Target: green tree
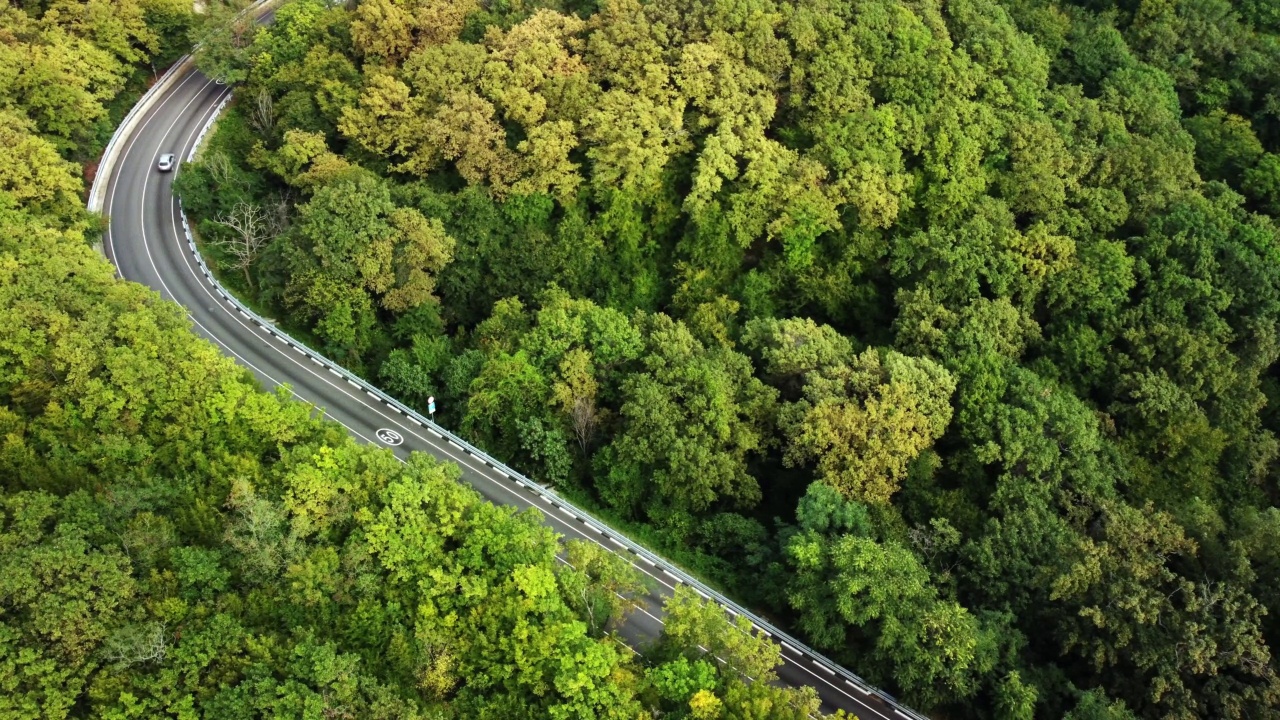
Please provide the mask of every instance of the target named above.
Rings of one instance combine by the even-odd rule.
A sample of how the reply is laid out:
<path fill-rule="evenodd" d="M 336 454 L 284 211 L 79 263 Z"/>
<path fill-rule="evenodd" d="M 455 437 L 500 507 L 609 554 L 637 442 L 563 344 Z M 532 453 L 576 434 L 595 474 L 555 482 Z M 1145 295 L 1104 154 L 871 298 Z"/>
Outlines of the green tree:
<path fill-rule="evenodd" d="M 400 314 L 434 300 L 434 276 L 451 258 L 454 243 L 437 220 L 429 220 L 413 209 L 395 206 L 385 183 L 367 172 L 356 170 L 316 190 L 308 202 L 299 207 L 298 220 L 290 234 L 281 238 L 293 273 L 285 296 L 311 320 L 320 336 L 343 358 L 357 356 L 369 347 L 368 334 L 375 328 L 374 303 L 388 311 Z"/>
<path fill-rule="evenodd" d="M 1137 682 L 1116 685 L 1137 708 L 1174 713 L 1213 713 L 1242 716 L 1274 703 L 1280 686 L 1259 629 L 1262 607 L 1239 587 L 1204 581 L 1198 583 L 1179 575 L 1170 565 L 1179 556 L 1195 555 L 1196 545 L 1169 516 L 1147 507 L 1105 506 L 1100 509 L 1101 539 L 1083 539 L 1071 566 L 1054 580 L 1051 600 L 1067 603 L 1071 611 L 1062 614 L 1058 633 L 1065 650 L 1080 655 L 1099 674 L 1127 667 Z M 1184 648 L 1183 655 L 1169 656 L 1168 647 Z"/>
<path fill-rule="evenodd" d="M 874 656 L 887 668 L 876 676 L 882 683 L 891 679 L 911 702 L 929 707 L 969 697 L 976 693 L 978 680 L 991 668 L 989 641 L 976 618 L 957 603 L 938 597 L 927 570 L 909 550 L 894 541 L 881 542 L 851 535 L 829 537 L 810 530 L 792 537 L 785 550 L 794 571 L 787 593 L 791 606 L 799 612 L 799 625 L 820 648 L 841 649 L 858 633 L 870 640 Z"/>
<path fill-rule="evenodd" d="M 232 0 L 220 0 L 207 5 L 203 18 L 192 27 L 190 39 L 198 49 L 194 56 L 196 67 L 207 76 L 231 84 L 242 82 L 248 77 L 250 64 L 250 48 L 259 29 L 252 17 L 239 14 L 248 4 Z"/>
<path fill-rule="evenodd" d="M 558 576 L 566 601 L 586 623 L 592 636 L 598 636 L 611 626 L 615 627 L 640 605 L 647 589 L 637 569 L 621 556 L 591 541 L 573 540 L 566 543 L 566 567 Z"/>
<path fill-rule="evenodd" d="M 0 142 L 9 150 L 0 161 L 0 190 L 8 194 L 16 201 L 33 212 L 43 214 L 69 222 L 79 216 L 79 198 L 84 185 L 76 176 L 75 166 L 62 159 L 52 143 L 34 134 L 34 126 L 20 116 L 0 110 Z"/>
<path fill-rule="evenodd" d="M 766 371 L 785 385 L 800 386 L 801 397 L 781 409 L 778 419 L 788 443 L 783 459 L 794 466 L 816 461 L 819 476 L 849 498 L 860 502 L 887 503 L 911 461 L 943 433 L 951 419 L 950 397 L 956 386 L 951 374 L 931 360 L 869 350 L 855 356 L 851 343 L 828 328 L 819 328 L 810 320 L 761 320 L 748 326 L 747 339 L 763 355 Z"/>
<path fill-rule="evenodd" d="M 649 517 L 679 532 L 688 528 L 688 514 L 705 511 L 720 499 L 745 508 L 759 502 L 759 486 L 746 470 L 748 456 L 766 449 L 766 423 L 776 395 L 752 376 L 749 359 L 727 348 L 708 348 L 694 338 L 684 325 L 660 314 L 645 319 L 645 354 L 639 359 L 644 369 L 627 377 L 622 386 L 622 402 L 619 412 L 620 430 L 612 442 L 595 455 L 598 488 L 609 503 L 630 512 L 643 504 Z"/>
<path fill-rule="evenodd" d="M 130 606 L 138 591 L 128 559 L 117 547 L 98 545 L 93 538 L 102 532 L 100 520 L 77 509 L 87 498 L 73 497 L 63 501 L 46 493 L 26 492 L 0 497 L 0 542 L 4 557 L 0 583 L 0 605 L 5 619 L 0 626 L 0 656 L 4 670 L 0 680 L 6 688 L 0 711 L 9 716 L 69 717 L 90 675 L 98 666 L 97 653 L 115 630 L 134 616 Z"/>

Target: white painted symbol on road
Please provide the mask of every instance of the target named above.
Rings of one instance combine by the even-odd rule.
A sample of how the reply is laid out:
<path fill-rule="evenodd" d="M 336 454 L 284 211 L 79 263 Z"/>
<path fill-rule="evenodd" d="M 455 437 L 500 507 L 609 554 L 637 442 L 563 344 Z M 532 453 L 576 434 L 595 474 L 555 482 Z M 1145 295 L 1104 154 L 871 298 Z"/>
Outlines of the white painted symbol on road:
<path fill-rule="evenodd" d="M 403 437 L 396 431 L 384 428 L 380 428 L 375 433 L 378 440 L 389 446 L 397 446 L 403 443 Z"/>

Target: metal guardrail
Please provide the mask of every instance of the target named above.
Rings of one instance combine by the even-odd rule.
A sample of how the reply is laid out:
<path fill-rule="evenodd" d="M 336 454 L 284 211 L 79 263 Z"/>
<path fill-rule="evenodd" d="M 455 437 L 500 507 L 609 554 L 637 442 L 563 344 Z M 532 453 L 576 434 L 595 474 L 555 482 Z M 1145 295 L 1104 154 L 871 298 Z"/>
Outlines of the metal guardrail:
<path fill-rule="evenodd" d="M 147 103 L 142 101 L 152 94 L 153 89 L 163 87 L 170 78 L 184 67 L 189 55 L 181 57 L 157 79 L 123 118 L 104 149 L 88 195 L 87 207 L 91 210 L 101 210 L 102 206 L 101 194 L 105 193 L 107 178 L 114 172 L 115 158 L 118 143 L 123 141 L 119 129 L 129 127 L 138 114 L 145 111 Z"/>
<path fill-rule="evenodd" d="M 588 528 L 628 551 L 657 572 L 691 588 L 703 598 L 715 602 L 730 615 L 745 617 L 758 631 L 812 662 L 832 677 L 840 680 L 866 697 L 878 699 L 899 716 L 911 720 L 929 720 L 925 716 L 900 705 L 893 696 L 869 684 L 859 676 L 814 650 L 766 620 L 615 530 L 550 489 L 533 481 L 359 377 L 283 331 L 248 307 L 225 289 L 209 269 L 195 243 L 186 214 L 179 199 L 180 218 L 188 247 L 200 270 L 222 299 L 265 332 L 290 345 L 313 361 L 360 388 L 412 422 L 428 430 L 492 468 L 499 474 L 535 494 L 552 506 L 565 512 Z M 163 87 L 163 80 L 186 65 L 184 57 L 178 61 L 144 95 L 122 122 L 108 144 L 104 157 L 122 140 L 121 132 L 153 91 Z M 192 161 L 211 128 L 232 98 L 228 93 L 209 117 L 188 154 L 187 161 Z M 269 5 L 281 4 L 282 0 L 258 0 L 244 12 L 258 11 Z M 95 178 L 90 195 L 90 209 L 100 183 L 107 182 L 106 173 L 99 173 Z"/>
<path fill-rule="evenodd" d="M 702 597 L 715 602 L 730 614 L 746 617 L 757 630 L 825 669 L 831 675 L 844 681 L 863 695 L 879 699 L 900 716 L 912 720 L 929 720 L 924 716 L 900 705 L 894 697 L 870 684 L 854 673 L 809 647 L 764 619 L 618 532 L 550 489 L 530 479 L 356 375 L 289 335 L 245 305 L 223 287 L 208 267 L 196 246 L 186 214 L 179 199 L 180 217 L 187 244 L 202 273 L 225 301 L 263 330 L 290 345 L 310 359 L 375 397 L 416 424 L 433 432 L 517 484 L 539 495 L 545 502 L 567 513 L 588 528 L 627 550 L 654 569 L 689 587 Z M 229 93 L 220 103 L 201 130 L 187 157 L 188 162 L 193 161 L 206 136 L 232 97 Z"/>
<path fill-rule="evenodd" d="M 122 139 L 122 129 L 130 128 L 139 114 L 146 112 L 149 108 L 150 101 L 158 89 L 163 89 L 173 77 L 187 69 L 192 60 L 192 54 L 187 54 L 176 60 L 143 94 L 121 121 L 101 154 L 96 172 L 87 197 L 86 205 L 90 211 L 99 212 L 103 209 L 105 192 L 107 180 L 114 172 L 119 150 L 118 144 Z M 288 0 L 256 0 L 236 14 L 236 20 L 247 14 L 260 15 L 282 4 Z M 198 44 L 193 50 L 199 48 Z"/>
<path fill-rule="evenodd" d="M 224 289 L 208 268 L 195 245 L 187 217 L 179 201 L 181 220 L 189 249 L 197 260 L 201 271 L 225 301 L 265 332 L 290 345 L 317 363 L 373 396 L 414 423 L 433 432 L 517 484 L 535 493 L 552 506 L 566 512 L 585 526 L 630 552 L 646 564 L 681 584 L 687 585 L 703 598 L 714 601 L 730 614 L 745 616 L 756 629 L 844 681 L 864 695 L 876 697 L 885 703 L 897 714 L 911 720 L 929 720 L 924 716 L 900 705 L 893 696 L 871 685 L 854 673 L 809 647 L 764 619 L 603 523 L 552 490 L 533 481 L 441 426 L 302 343 L 257 314 Z"/>

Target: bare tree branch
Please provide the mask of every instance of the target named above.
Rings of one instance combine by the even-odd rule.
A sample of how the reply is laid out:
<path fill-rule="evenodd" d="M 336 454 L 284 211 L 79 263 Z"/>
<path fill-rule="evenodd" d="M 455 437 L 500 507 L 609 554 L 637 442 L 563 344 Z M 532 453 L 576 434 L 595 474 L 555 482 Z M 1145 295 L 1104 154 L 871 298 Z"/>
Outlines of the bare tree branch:
<path fill-rule="evenodd" d="M 231 180 L 232 171 L 230 159 L 224 152 L 218 151 L 211 151 L 203 159 L 203 163 L 209 173 L 210 177 L 214 180 L 217 186 L 222 187 L 226 186 Z"/>
<path fill-rule="evenodd" d="M 571 423 L 581 449 L 585 455 L 598 426 L 599 420 L 599 414 L 596 408 L 594 396 L 581 396 L 573 397 L 573 403 L 570 413 Z"/>
<path fill-rule="evenodd" d="M 214 218 L 214 222 L 231 230 L 233 235 L 229 238 L 218 239 L 215 243 L 230 259 L 228 266 L 241 270 L 250 288 L 253 284 L 249 269 L 268 242 L 273 238 L 277 229 L 283 221 L 279 219 L 285 215 L 285 211 L 269 213 L 255 203 L 239 202 L 227 213 Z"/>
<path fill-rule="evenodd" d="M 263 135 L 270 135 L 274 129 L 275 121 L 274 105 L 271 94 L 262 88 L 257 95 L 250 117 L 251 122 Z"/>
<path fill-rule="evenodd" d="M 119 668 L 126 668 L 133 665 L 151 662 L 162 662 L 167 655 L 168 641 L 165 625 L 160 622 L 151 622 L 145 624 L 126 627 L 109 637 L 104 645 L 104 653 L 107 660 Z"/>

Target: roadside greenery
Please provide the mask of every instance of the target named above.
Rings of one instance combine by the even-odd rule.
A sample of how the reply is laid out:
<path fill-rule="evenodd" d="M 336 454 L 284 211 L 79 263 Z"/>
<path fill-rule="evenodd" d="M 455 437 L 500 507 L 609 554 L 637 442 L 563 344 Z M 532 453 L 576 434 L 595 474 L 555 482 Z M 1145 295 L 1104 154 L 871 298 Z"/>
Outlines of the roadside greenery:
<path fill-rule="evenodd" d="M 97 2 L 6 5 L 0 26 L 0 295 L 0 719 L 73 718 L 325 718 L 466 719 L 617 718 L 808 718 L 818 713 L 814 693 L 773 687 L 780 648 L 730 621 L 720 609 L 681 589 L 668 604 L 668 630 L 637 654 L 612 634 L 648 589 L 622 557 L 586 542 L 563 543 L 536 514 L 490 505 L 458 481 L 458 468 L 416 455 L 404 464 L 387 451 L 360 445 L 287 392 L 264 393 L 250 374 L 192 332 L 184 310 L 144 287 L 116 279 L 112 267 L 90 247 L 103 221 L 83 211 L 80 160 L 93 157 L 130 77 L 169 57 L 169 32 L 203 31 L 184 6 Z M 370 192 L 368 202 L 343 208 L 333 186 L 298 227 L 343 219 L 378 227 L 380 246 L 332 245 L 331 252 L 418 257 L 434 273 L 447 239 L 438 221 L 375 191 L 381 181 L 369 174 L 347 181 Z M 428 276 L 369 277 L 393 307 L 412 306 L 432 291 Z M 317 233 L 313 249 L 333 239 Z"/>
<path fill-rule="evenodd" d="M 234 48 L 227 44 L 201 62 L 243 83 L 200 165 L 182 176 L 183 199 L 215 246 L 231 237 L 218 221 L 243 203 L 279 213 L 278 229 L 249 266 L 241 287 L 350 367 L 420 408 L 434 395 L 442 419 L 511 464 L 634 523 L 744 600 L 787 621 L 816 646 L 920 708 L 953 718 L 1268 717 L 1279 704 L 1280 576 L 1276 419 L 1280 256 L 1280 18 L 1271 2 L 1214 0 L 362 0 L 342 6 L 299 0 Z"/>

